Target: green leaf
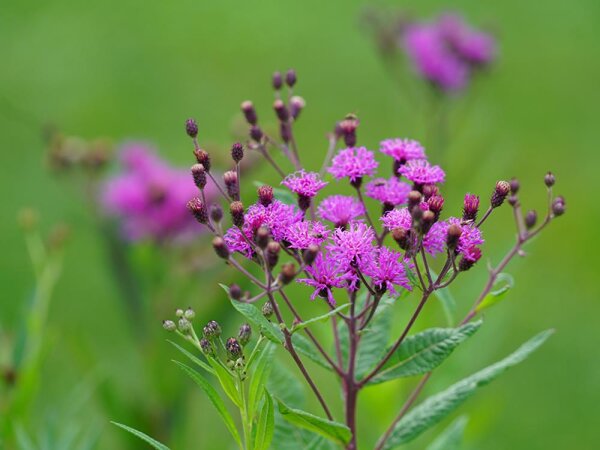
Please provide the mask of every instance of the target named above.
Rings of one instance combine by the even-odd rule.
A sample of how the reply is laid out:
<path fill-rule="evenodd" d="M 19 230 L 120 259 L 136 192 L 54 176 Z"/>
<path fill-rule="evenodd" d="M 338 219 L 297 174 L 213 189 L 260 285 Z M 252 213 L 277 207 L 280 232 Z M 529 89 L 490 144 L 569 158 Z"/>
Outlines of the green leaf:
<path fill-rule="evenodd" d="M 436 424 L 453 411 L 481 387 L 489 383 L 509 368 L 521 362 L 542 345 L 545 340 L 552 334 L 554 330 L 547 330 L 535 336 L 521 346 L 514 352 L 502 360 L 456 383 L 440 393 L 430 397 L 413 409 L 396 424 L 384 446 L 383 450 L 388 450 L 411 441 L 432 426 Z"/>
<path fill-rule="evenodd" d="M 251 419 L 253 419 L 259 403 L 272 367 L 274 345 L 270 342 L 266 342 L 256 361 L 255 368 L 251 378 L 248 393 L 248 414 Z"/>
<path fill-rule="evenodd" d="M 242 447 L 240 437 L 234 421 L 227 409 L 223 401 L 213 386 L 199 373 L 188 366 L 178 361 L 174 361 L 177 365 L 185 371 L 192 379 L 205 393 L 215 408 L 240 448 Z"/>
<path fill-rule="evenodd" d="M 481 325 L 483 321 L 471 322 L 457 328 L 432 328 L 405 339 L 377 376 L 373 377 L 368 384 L 377 384 L 397 378 L 411 376 L 428 372 L 436 368 L 450 355 L 457 346 L 477 331 Z"/>
<path fill-rule="evenodd" d="M 237 406 L 241 408 L 242 406 L 242 400 L 240 394 L 237 389 L 233 380 L 233 375 L 216 360 L 210 357 L 207 359 L 214 370 L 217 377 L 224 391 L 227 395 L 233 402 Z"/>
<path fill-rule="evenodd" d="M 274 412 L 273 401 L 269 393 L 263 388 L 265 402 L 264 401 L 258 421 L 254 450 L 267 450 L 270 446 L 273 436 L 275 427 L 274 420 Z"/>
<path fill-rule="evenodd" d="M 346 303 L 332 310 L 325 314 L 321 315 L 300 323 L 294 325 L 291 330 L 291 333 L 301 330 L 314 323 L 319 322 L 324 322 L 332 316 L 343 310 L 348 308 L 350 305 L 350 303 Z"/>
<path fill-rule="evenodd" d="M 166 340 L 170 343 L 176 348 L 193 362 L 200 367 L 210 373 L 214 375 L 215 371 L 206 363 L 198 358 L 188 351 L 174 342 L 170 340 Z"/>
<path fill-rule="evenodd" d="M 497 278 L 494 284 L 494 289 L 488 293 L 477 307 L 475 312 L 479 312 L 483 310 L 491 307 L 498 303 L 502 300 L 504 296 L 514 285 L 514 278 L 510 275 L 506 273 L 500 273 Z"/>
<path fill-rule="evenodd" d="M 284 404 L 281 400 L 277 400 L 279 411 L 287 421 L 299 427 L 315 432 L 324 436 L 331 440 L 343 445 L 347 444 L 350 440 L 352 436 L 350 429 L 346 425 L 319 417 L 301 410 L 291 408 Z"/>
<path fill-rule="evenodd" d="M 328 363 L 323 357 L 315 348 L 313 344 L 306 338 L 300 334 L 294 334 L 291 338 L 295 350 L 299 353 L 307 357 L 320 366 L 329 370 L 332 370 L 331 366 Z"/>
<path fill-rule="evenodd" d="M 154 448 L 158 450 L 170 450 L 168 447 L 152 438 L 145 434 L 135 429 L 119 423 L 115 422 L 110 422 L 115 425 L 125 430 L 151 445 Z"/>
<path fill-rule="evenodd" d="M 390 337 L 393 316 L 388 310 L 395 301 L 389 297 L 382 300 L 375 314 L 368 327 L 362 331 L 362 335 L 357 354 L 357 360 L 355 372 L 356 376 L 360 378 L 370 371 L 382 358 L 386 351 Z"/>
<path fill-rule="evenodd" d="M 300 407 L 304 404 L 305 398 L 305 393 L 303 384 L 292 372 L 286 365 L 277 360 L 274 361 L 275 366 L 274 370 L 272 370 L 267 384 L 268 390 L 273 396 L 282 400 L 287 404 L 296 407 Z"/>
<path fill-rule="evenodd" d="M 284 340 L 283 333 L 277 326 L 275 326 L 264 317 L 261 311 L 252 304 L 240 302 L 234 300 L 230 300 L 234 308 L 248 319 L 250 322 L 261 330 L 262 334 L 270 340 L 276 343 L 282 344 Z M 228 287 L 221 285 L 225 290 Z"/>
<path fill-rule="evenodd" d="M 468 421 L 467 416 L 460 416 L 449 425 L 427 448 L 427 450 L 460 450 L 466 425 Z"/>

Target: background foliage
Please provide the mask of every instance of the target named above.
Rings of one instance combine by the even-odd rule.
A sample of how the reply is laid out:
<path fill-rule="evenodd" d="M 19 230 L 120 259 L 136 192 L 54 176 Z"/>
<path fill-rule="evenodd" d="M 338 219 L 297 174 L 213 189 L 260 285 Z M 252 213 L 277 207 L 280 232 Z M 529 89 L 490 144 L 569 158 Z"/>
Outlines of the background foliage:
<path fill-rule="evenodd" d="M 167 2 L 106 1 L 93 3 L 62 0 L 53 2 L 7 1 L 0 8 L 0 135 L 3 201 L 0 268 L 0 327 L 14 323 L 32 286 L 32 274 L 15 217 L 22 205 L 35 206 L 49 225 L 63 219 L 74 231 L 49 317 L 53 340 L 42 374 L 43 394 L 37 409 L 40 420 L 58 404 L 64 404 L 78 382 L 88 383 L 90 395 L 75 420 L 100 429 L 100 449 L 121 448 L 132 438 L 108 424 L 109 419 L 127 423 L 127 417 L 108 417 L 99 391 L 134 400 L 145 395 L 147 377 L 106 265 L 106 254 L 79 195 L 60 179 L 50 175 L 44 165 L 42 126 L 52 122 L 65 132 L 85 137 L 138 138 L 155 142 L 170 161 L 190 164 L 190 145 L 181 125 L 188 115 L 199 119 L 201 141 L 228 146 L 241 99 L 252 98 L 264 118 L 270 113 L 271 93 L 268 79 L 273 70 L 295 67 L 299 75 L 298 91 L 308 102 L 297 130 L 302 151 L 320 160 L 326 148 L 324 133 L 347 112 L 358 112 L 362 121 L 358 140 L 373 148 L 380 138 L 399 135 L 424 139 L 423 112 L 410 107 L 380 63 L 367 34 L 360 29 L 358 16 L 365 4 L 357 1 Z M 478 449 L 592 448 L 597 441 L 594 413 L 600 400 L 600 363 L 596 357 L 598 337 L 597 226 L 600 208 L 595 200 L 599 154 L 596 150 L 600 68 L 599 49 L 600 4 L 594 0 L 573 0 L 480 2 L 465 0 L 451 4 L 477 24 L 490 24 L 498 32 L 502 57 L 490 76 L 477 84 L 468 99 L 459 102 L 455 136 L 444 156 L 429 152 L 446 167 L 451 185 L 486 196 L 496 179 L 518 176 L 522 180 L 524 202 L 541 210 L 544 204 L 543 173 L 552 168 L 558 177 L 557 191 L 567 197 L 569 214 L 530 247 L 531 255 L 510 268 L 517 282 L 509 297 L 487 320 L 477 339 L 466 343 L 432 380 L 431 393 L 507 353 L 538 330 L 555 327 L 558 333 L 524 365 L 515 369 L 468 403 L 467 443 Z M 217 423 L 200 392 L 194 392 L 172 448 L 208 448 L 226 439 L 226 430 Z M 375 437 L 400 406 L 403 388 L 394 384 L 360 398 L 363 412 L 373 418 L 372 424 L 358 432 Z M 166 298 L 172 307 L 189 301 L 203 319 L 231 311 L 212 278 L 192 299 Z M 470 277 L 480 284 L 459 283 L 453 290 L 461 308 L 466 310 L 485 278 L 483 263 Z M 399 3 L 419 15 L 431 15 L 450 5 L 442 1 Z M 506 231 L 506 249 L 513 236 L 509 209 L 489 223 L 488 233 Z M 167 359 L 172 374 L 164 383 L 190 383 Z M 463 191 L 447 191 L 447 205 L 459 205 Z M 505 248 L 486 246 L 487 256 L 498 258 Z M 431 308 L 431 322 L 444 319 L 437 306 Z M 258 170 L 257 179 L 269 180 L 269 170 Z M 420 449 L 431 435 L 413 444 Z"/>

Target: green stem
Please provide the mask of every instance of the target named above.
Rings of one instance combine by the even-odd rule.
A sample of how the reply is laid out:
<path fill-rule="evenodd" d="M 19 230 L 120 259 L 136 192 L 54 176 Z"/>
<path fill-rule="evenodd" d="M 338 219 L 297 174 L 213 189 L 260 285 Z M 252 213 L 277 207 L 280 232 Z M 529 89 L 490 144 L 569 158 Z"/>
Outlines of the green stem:
<path fill-rule="evenodd" d="M 248 408 L 244 386 L 242 379 L 238 376 L 238 390 L 241 395 L 242 401 L 241 417 L 243 430 L 244 440 L 244 446 L 246 450 L 250 450 L 252 448 L 251 419 L 248 415 Z"/>

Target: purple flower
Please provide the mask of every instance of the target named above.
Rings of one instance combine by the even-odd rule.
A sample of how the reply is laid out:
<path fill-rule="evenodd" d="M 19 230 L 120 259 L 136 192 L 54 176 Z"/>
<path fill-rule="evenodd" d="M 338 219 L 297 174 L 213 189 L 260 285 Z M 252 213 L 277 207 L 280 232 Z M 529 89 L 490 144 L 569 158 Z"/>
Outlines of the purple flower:
<path fill-rule="evenodd" d="M 389 139 L 385 140 L 380 143 L 380 151 L 383 153 L 392 157 L 397 161 L 402 163 L 414 159 L 421 159 L 426 158 L 424 148 L 417 140 L 396 138 L 394 139 Z"/>
<path fill-rule="evenodd" d="M 302 221 L 294 224 L 288 228 L 285 240 L 289 242 L 291 248 L 301 249 L 305 249 L 312 245 L 320 246 L 322 242 L 326 240 L 330 233 L 326 226 L 320 222 L 316 221 Z"/>
<path fill-rule="evenodd" d="M 333 222 L 335 227 L 345 227 L 348 223 L 365 214 L 365 209 L 362 203 L 352 196 L 334 195 L 325 198 L 320 204 L 317 210 L 317 213 L 321 219 Z"/>
<path fill-rule="evenodd" d="M 327 171 L 332 174 L 336 179 L 349 178 L 351 182 L 357 182 L 365 176 L 372 176 L 375 172 L 379 163 L 375 160 L 373 152 L 369 151 L 364 147 L 353 147 L 340 150 L 338 154 L 333 158 L 331 167 Z"/>
<path fill-rule="evenodd" d="M 119 219 L 122 232 L 126 239 L 134 241 L 144 239 L 152 239 L 157 241 L 172 240 L 185 240 L 191 238 L 203 228 L 197 224 L 185 205 L 191 198 L 197 195 L 198 191 L 188 171 L 174 168 L 157 156 L 146 144 L 132 143 L 124 146 L 120 152 L 121 172 L 108 180 L 102 187 L 101 196 L 101 203 L 106 213 Z M 205 189 L 205 195 L 209 201 L 216 196 L 216 187 L 210 182 Z"/>
<path fill-rule="evenodd" d="M 400 167 L 399 172 L 403 176 L 417 184 L 434 184 L 443 182 L 445 178 L 445 173 L 438 165 L 432 166 L 425 160 L 412 160 Z"/>
<path fill-rule="evenodd" d="M 481 256 L 481 251 L 476 247 L 484 243 L 481 231 L 472 223 L 463 224 L 460 219 L 453 217 L 447 220 L 447 225 L 455 224 L 461 227 L 462 232 L 458 242 L 457 251 L 464 256 L 465 259 L 475 261 Z"/>
<path fill-rule="evenodd" d="M 397 296 L 398 293 L 393 286 L 400 286 L 411 291 L 411 286 L 406 275 L 401 253 L 393 251 L 385 247 L 381 247 L 376 253 L 375 257 L 371 264 L 364 268 L 364 273 L 371 277 L 373 283 L 378 290 L 390 292 L 393 296 Z"/>
<path fill-rule="evenodd" d="M 442 16 L 439 20 L 437 25 L 442 36 L 458 57 L 470 64 L 476 66 L 481 66 L 489 64 L 494 58 L 496 50 L 495 41 L 491 35 L 476 30 L 471 27 L 458 15 L 451 14 Z"/>
<path fill-rule="evenodd" d="M 339 262 L 341 268 L 348 270 L 354 266 L 361 268 L 369 263 L 372 257 L 374 249 L 373 242 L 375 238 L 375 234 L 372 228 L 361 222 L 349 223 L 348 229 L 337 228 L 332 235 L 332 242 L 328 247 L 331 256 Z"/>
<path fill-rule="evenodd" d="M 303 170 L 298 171 L 298 172 L 288 175 L 281 183 L 293 192 L 301 196 L 311 198 L 317 195 L 318 191 L 325 187 L 329 183 L 321 180 L 319 174 L 314 172 L 307 172 Z"/>
<path fill-rule="evenodd" d="M 446 240 L 447 228 L 447 224 L 443 222 L 435 222 L 428 232 L 423 237 L 423 247 L 428 253 L 434 256 L 439 253 L 444 251 Z M 412 217 L 407 207 L 390 211 L 384 215 L 381 219 L 385 228 L 391 231 L 396 228 L 401 228 L 407 230 L 411 229 L 412 225 Z M 426 203 L 421 203 L 420 207 L 425 210 L 429 209 Z"/>
<path fill-rule="evenodd" d="M 310 298 L 314 300 L 317 295 L 327 299 L 332 307 L 336 303 L 331 290 L 333 288 L 341 288 L 345 286 L 346 280 L 344 273 L 339 270 L 339 265 L 337 261 L 329 257 L 319 253 L 312 265 L 307 267 L 306 271 L 310 274 L 312 278 L 305 278 L 299 279 L 296 281 L 316 288 Z"/>
<path fill-rule="evenodd" d="M 383 203 L 395 206 L 407 203 L 408 193 L 412 190 L 411 186 L 406 183 L 400 181 L 394 176 L 387 180 L 382 178 L 374 179 L 365 186 L 365 192 L 366 196 L 377 200 Z"/>
<path fill-rule="evenodd" d="M 407 208 L 403 208 L 399 209 L 395 209 L 388 212 L 380 219 L 383 223 L 384 227 L 391 231 L 396 228 L 402 228 L 408 230 L 411 228 L 412 218 L 410 213 Z"/>

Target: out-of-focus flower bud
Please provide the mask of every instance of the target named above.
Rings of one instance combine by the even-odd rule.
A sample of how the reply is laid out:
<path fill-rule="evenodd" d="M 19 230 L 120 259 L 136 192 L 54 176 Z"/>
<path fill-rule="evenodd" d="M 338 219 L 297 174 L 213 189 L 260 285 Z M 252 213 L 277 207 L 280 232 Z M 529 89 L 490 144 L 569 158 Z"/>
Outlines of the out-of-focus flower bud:
<path fill-rule="evenodd" d="M 283 84 L 283 78 L 281 72 L 277 71 L 273 73 L 272 80 L 272 84 L 274 89 L 276 90 L 280 90 Z"/>
<path fill-rule="evenodd" d="M 242 349 L 241 345 L 236 338 L 232 337 L 227 340 L 225 345 L 228 356 L 229 359 L 234 361 L 243 356 Z"/>
<path fill-rule="evenodd" d="M 263 250 L 266 248 L 271 240 L 271 234 L 269 228 L 263 225 L 256 231 L 255 240 L 255 241 L 259 248 Z"/>
<path fill-rule="evenodd" d="M 194 182 L 199 189 L 204 189 L 207 183 L 207 178 L 205 169 L 202 164 L 197 163 L 191 167 L 191 171 Z"/>
<path fill-rule="evenodd" d="M 244 209 L 243 204 L 239 201 L 235 201 L 230 204 L 230 212 L 233 224 L 238 227 L 242 227 L 244 223 Z"/>
<path fill-rule="evenodd" d="M 258 199 L 260 203 L 264 206 L 268 206 L 272 203 L 273 199 L 273 189 L 272 187 L 267 185 L 262 185 L 264 186 L 259 187 L 257 192 L 258 194 Z"/>
<path fill-rule="evenodd" d="M 288 121 L 289 117 L 289 112 L 284 103 L 281 99 L 276 99 L 273 104 L 273 108 L 279 120 L 284 122 Z"/>
<path fill-rule="evenodd" d="M 229 250 L 223 238 L 222 238 L 218 236 L 214 238 L 212 242 L 213 248 L 215 252 L 220 258 L 227 259 L 229 258 Z"/>
<path fill-rule="evenodd" d="M 552 187 L 555 183 L 555 177 L 553 173 L 552 172 L 548 172 L 545 176 L 544 179 L 545 185 L 548 187 Z"/>
<path fill-rule="evenodd" d="M 271 241 L 267 246 L 265 253 L 266 260 L 268 265 L 270 269 L 271 268 L 275 267 L 277 264 L 281 247 L 279 243 Z"/>
<path fill-rule="evenodd" d="M 313 263 L 317 256 L 319 252 L 319 247 L 316 245 L 312 244 L 304 251 L 303 256 L 303 260 L 304 264 L 309 265 Z"/>
<path fill-rule="evenodd" d="M 186 120 L 185 128 L 187 133 L 189 137 L 194 138 L 196 138 L 198 133 L 198 129 L 197 122 L 192 118 L 190 118 Z"/>
<path fill-rule="evenodd" d="M 462 235 L 462 231 L 461 227 L 455 224 L 453 224 L 448 227 L 447 234 L 446 243 L 449 250 L 455 250 L 458 244 L 460 236 Z"/>
<path fill-rule="evenodd" d="M 192 320 L 195 318 L 195 311 L 190 307 L 188 307 L 184 312 L 184 317 L 187 319 L 191 321 Z"/>
<path fill-rule="evenodd" d="M 286 74 L 285 80 L 287 85 L 291 88 L 292 87 L 296 84 L 297 78 L 296 73 L 294 69 L 289 69 Z"/>
<path fill-rule="evenodd" d="M 208 224 L 208 213 L 205 206 L 200 198 L 196 197 L 187 202 L 187 207 L 188 209 L 200 224 Z"/>
<path fill-rule="evenodd" d="M 231 284 L 229 287 L 229 295 L 232 299 L 240 301 L 242 295 L 242 291 L 239 285 L 235 284 Z"/>
<path fill-rule="evenodd" d="M 477 261 L 481 258 L 481 250 L 477 248 L 476 248 L 472 250 L 473 255 L 472 258 L 467 259 L 463 256 L 459 262 L 458 267 L 459 271 L 466 271 L 473 267 Z"/>
<path fill-rule="evenodd" d="M 162 324 L 164 329 L 170 332 L 174 331 L 178 328 L 177 327 L 174 321 L 170 320 L 164 320 Z"/>
<path fill-rule="evenodd" d="M 510 188 L 511 194 L 515 195 L 518 193 L 520 186 L 520 184 L 517 178 L 513 177 L 510 181 Z"/>
<path fill-rule="evenodd" d="M 282 284 L 286 285 L 292 282 L 294 279 L 296 275 L 296 269 L 294 264 L 290 262 L 291 263 L 287 263 L 282 266 L 281 271 L 279 277 L 282 283 Z"/>
<path fill-rule="evenodd" d="M 256 125 L 257 123 L 257 115 L 254 107 L 252 102 L 250 101 L 244 101 L 241 105 L 241 109 L 248 124 L 252 125 Z"/>
<path fill-rule="evenodd" d="M 475 221 L 476 219 L 479 207 L 479 197 L 475 195 L 471 194 L 466 194 L 464 198 L 463 211 L 463 221 Z"/>
<path fill-rule="evenodd" d="M 262 307 L 261 311 L 264 317 L 269 318 L 272 316 L 273 312 L 274 312 L 273 307 L 270 301 L 267 301 Z"/>
<path fill-rule="evenodd" d="M 511 188 L 509 182 L 502 180 L 497 182 L 496 186 L 492 195 L 490 201 L 492 208 L 496 208 L 502 205 Z"/>
<path fill-rule="evenodd" d="M 223 210 L 221 206 L 217 204 L 213 204 L 210 209 L 210 213 L 212 221 L 215 223 L 220 223 L 223 217 Z"/>
<path fill-rule="evenodd" d="M 183 317 L 179 319 L 178 323 L 178 327 L 179 331 L 184 332 L 182 333 L 188 332 L 191 328 L 191 323 L 184 317 Z"/>
<path fill-rule="evenodd" d="M 240 328 L 238 334 L 238 340 L 241 345 L 244 346 L 249 342 L 252 334 L 252 332 L 251 328 L 249 324 L 243 324 Z"/>
<path fill-rule="evenodd" d="M 237 142 L 232 145 L 231 152 L 231 156 L 234 162 L 238 163 L 243 159 L 244 155 L 244 149 L 242 144 L 238 142 Z"/>

